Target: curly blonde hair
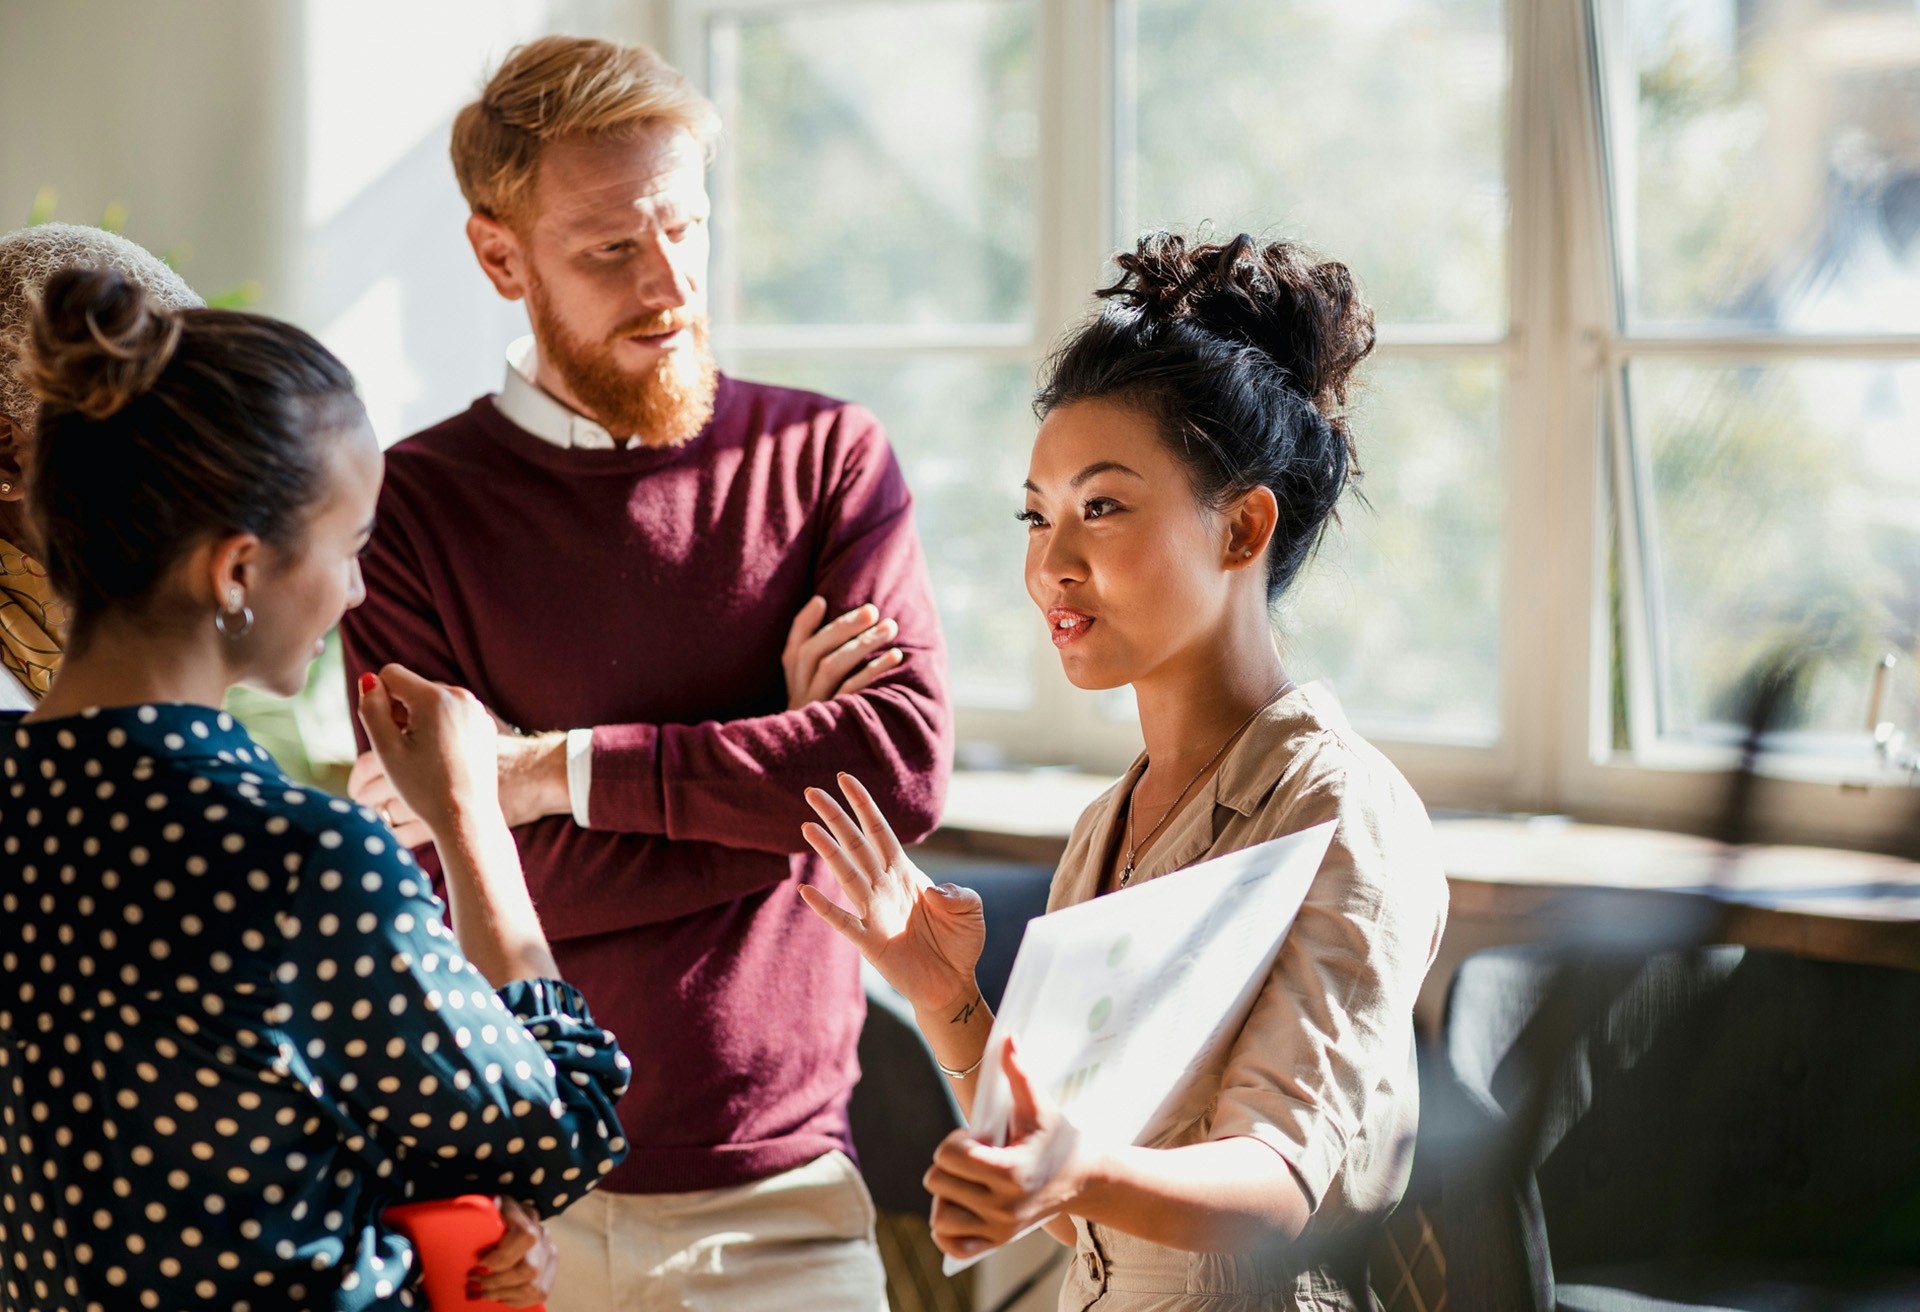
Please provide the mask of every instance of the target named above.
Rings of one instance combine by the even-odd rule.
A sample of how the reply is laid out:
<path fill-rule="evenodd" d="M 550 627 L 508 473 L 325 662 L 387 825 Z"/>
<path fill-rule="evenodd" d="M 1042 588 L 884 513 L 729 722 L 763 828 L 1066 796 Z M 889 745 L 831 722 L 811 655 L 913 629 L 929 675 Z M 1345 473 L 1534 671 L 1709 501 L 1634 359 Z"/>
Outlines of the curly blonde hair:
<path fill-rule="evenodd" d="M 202 307 L 203 302 L 172 269 L 139 245 L 103 229 L 50 222 L 0 235 L 0 414 L 30 433 L 35 425 L 38 401 L 28 383 L 25 365 L 31 321 L 43 289 L 54 274 L 68 267 L 114 270 L 142 288 L 156 308 L 171 310 Z"/>
<path fill-rule="evenodd" d="M 550 35 L 513 49 L 488 82 L 479 99 L 463 108 L 454 120 L 450 153 L 459 185 L 472 210 L 517 227 L 530 217 L 529 206 L 542 155 L 548 142 L 571 138 L 617 137 L 654 122 L 672 123 L 691 131 L 711 156 L 719 138 L 719 117 L 712 103 L 649 47 L 589 38 Z"/>

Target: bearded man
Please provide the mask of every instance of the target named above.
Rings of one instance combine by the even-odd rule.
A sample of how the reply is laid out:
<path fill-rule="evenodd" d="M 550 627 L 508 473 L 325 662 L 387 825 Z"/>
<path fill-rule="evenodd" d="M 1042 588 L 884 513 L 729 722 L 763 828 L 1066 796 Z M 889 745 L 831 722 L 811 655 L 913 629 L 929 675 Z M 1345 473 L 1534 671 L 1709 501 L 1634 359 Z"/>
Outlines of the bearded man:
<path fill-rule="evenodd" d="M 803 789 L 848 771 L 871 783 L 894 824 L 916 838 L 937 823 L 951 761 L 943 649 L 905 485 L 878 422 L 858 406 L 720 375 L 709 348 L 706 297 L 709 203 L 704 176 L 717 126 L 711 105 L 644 47 L 554 36 L 516 50 L 454 125 L 453 163 L 472 210 L 467 232 L 482 269 L 502 296 L 527 302 L 533 336 L 512 348 L 501 392 L 390 450 L 376 531 L 364 563 L 369 600 L 343 626 L 350 677 L 392 660 L 476 691 L 505 726 L 496 751 L 500 795 L 557 958 L 635 1060 L 635 1082 L 619 1108 L 632 1150 L 599 1191 L 552 1223 L 561 1260 L 553 1308 L 885 1308 L 871 1204 L 851 1162 L 847 1110 L 864 1007 L 856 956 L 796 896 L 797 885 L 831 883 L 801 836 Z M 415 842 L 427 836 L 367 755 L 350 786 Z"/>

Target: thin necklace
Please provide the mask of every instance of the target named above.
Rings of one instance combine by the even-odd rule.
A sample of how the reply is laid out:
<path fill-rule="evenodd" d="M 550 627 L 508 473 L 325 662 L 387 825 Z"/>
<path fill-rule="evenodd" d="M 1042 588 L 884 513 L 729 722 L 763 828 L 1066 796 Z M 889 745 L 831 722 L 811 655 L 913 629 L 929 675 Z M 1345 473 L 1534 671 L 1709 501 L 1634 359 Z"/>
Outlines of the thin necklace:
<path fill-rule="evenodd" d="M 1294 681 L 1289 679 L 1249 715 L 1246 719 L 1222 744 L 1216 752 L 1191 778 L 1159 820 L 1150 830 L 1142 843 L 1136 844 L 1134 840 L 1134 815 L 1133 792 L 1129 792 L 1127 810 L 1127 849 L 1125 865 L 1119 880 L 1120 887 L 1128 887 L 1135 872 L 1135 857 L 1140 847 L 1149 844 L 1180 808 L 1190 791 L 1198 781 L 1225 753 L 1255 718 L 1295 686 Z"/>

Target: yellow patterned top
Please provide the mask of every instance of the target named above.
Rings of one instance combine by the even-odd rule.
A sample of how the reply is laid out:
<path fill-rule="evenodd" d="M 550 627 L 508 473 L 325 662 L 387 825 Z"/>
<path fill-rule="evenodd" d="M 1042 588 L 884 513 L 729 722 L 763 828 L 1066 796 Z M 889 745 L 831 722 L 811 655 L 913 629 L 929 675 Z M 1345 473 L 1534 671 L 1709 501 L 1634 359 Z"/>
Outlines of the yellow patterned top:
<path fill-rule="evenodd" d="M 61 658 L 68 619 L 67 606 L 58 599 L 43 568 L 26 553 L 5 540 L 0 540 L 0 665 L 13 675 L 36 700 L 46 695 Z"/>

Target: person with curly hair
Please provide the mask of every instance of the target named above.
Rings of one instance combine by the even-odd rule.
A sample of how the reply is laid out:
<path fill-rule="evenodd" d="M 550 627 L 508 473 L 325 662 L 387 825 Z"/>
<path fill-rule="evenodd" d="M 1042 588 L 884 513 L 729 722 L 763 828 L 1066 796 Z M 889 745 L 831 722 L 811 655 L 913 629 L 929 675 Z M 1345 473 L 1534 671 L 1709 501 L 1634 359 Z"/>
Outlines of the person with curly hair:
<path fill-rule="evenodd" d="M 1038 1223 L 1075 1250 L 1058 1305 L 1107 1312 L 1232 1312 L 1370 1308 L 1365 1249 L 1407 1185 L 1418 1105 L 1412 1008 L 1445 926 L 1447 890 L 1426 811 L 1401 773 L 1355 732 L 1324 685 L 1298 686 L 1285 667 L 1270 610 L 1308 562 L 1357 470 L 1354 435 L 1344 413 L 1355 370 L 1374 345 L 1373 317 L 1348 270 L 1283 241 L 1200 244 L 1159 232 L 1118 258 L 1121 276 L 1055 357 L 1036 404 L 1042 418 L 1025 484 L 1026 584 L 1071 682 L 1085 690 L 1134 689 L 1146 751 L 1080 818 L 1053 881 L 1048 910 L 1074 905 L 1332 819 L 1333 843 L 1245 1023 L 1221 1063 L 1184 1086 L 1184 1126 L 1149 1146 L 1095 1143 L 1079 1135 L 1047 1091 L 1030 1084 L 1013 1044 L 1002 1059 L 1015 1099 L 1009 1142 L 996 1147 L 959 1130 L 941 1146 L 929 1174 L 935 1239 L 949 1254 L 973 1256 Z M 805 836 L 836 873 L 847 907 L 810 888 L 800 894 L 907 998 L 963 1104 L 970 1106 L 992 1021 L 973 974 L 984 936 L 979 897 L 957 886 L 936 886 L 912 864 L 867 789 L 843 774 L 845 805 L 816 788 Z"/>
<path fill-rule="evenodd" d="M 203 302 L 168 265 L 131 241 L 104 229 L 48 222 L 0 235 L 0 710 L 29 710 L 46 695 L 65 649 L 68 609 L 53 591 L 44 568 L 29 549 L 27 529 L 28 453 L 38 406 L 24 375 L 23 365 L 32 312 L 48 279 L 68 267 L 111 269 L 138 283 L 157 306 L 175 309 L 197 307 Z"/>

